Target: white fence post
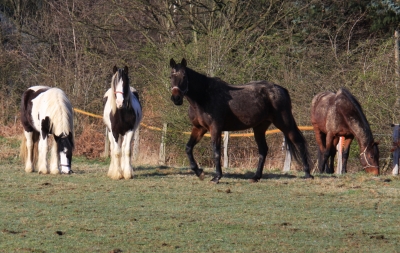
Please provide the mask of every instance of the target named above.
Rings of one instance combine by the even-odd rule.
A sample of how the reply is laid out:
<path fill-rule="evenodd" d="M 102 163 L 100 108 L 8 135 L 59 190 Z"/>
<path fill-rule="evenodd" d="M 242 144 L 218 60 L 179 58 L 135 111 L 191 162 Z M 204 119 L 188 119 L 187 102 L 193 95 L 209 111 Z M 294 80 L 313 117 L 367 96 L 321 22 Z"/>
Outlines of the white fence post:
<path fill-rule="evenodd" d="M 399 173 L 399 153 L 400 149 L 398 143 L 399 145 L 399 124 L 392 125 L 393 129 L 393 149 L 394 147 L 393 154 L 393 169 L 392 174 L 394 175 L 398 175 Z"/>
<path fill-rule="evenodd" d="M 135 131 L 133 139 L 134 142 L 133 147 L 133 161 L 137 161 L 137 160 L 139 156 L 139 152 L 140 136 L 139 134 L 140 124 L 137 129 Z"/>
<path fill-rule="evenodd" d="M 228 131 L 224 131 L 223 143 L 224 151 L 224 157 L 223 166 L 224 168 L 228 168 L 229 164 L 228 149 L 229 136 L 229 132 Z"/>
<path fill-rule="evenodd" d="M 167 131 L 167 123 L 165 123 L 163 124 L 162 135 L 160 147 L 159 154 L 159 164 L 161 165 L 165 165 L 165 143 Z"/>
<path fill-rule="evenodd" d="M 291 154 L 289 148 L 289 147 L 286 142 L 286 137 L 283 138 L 282 150 L 285 150 L 285 158 L 283 171 L 286 172 L 290 171 L 291 163 Z"/>
<path fill-rule="evenodd" d="M 344 138 L 342 135 L 340 138 L 339 136 L 339 141 L 336 147 L 337 153 L 337 174 L 342 174 L 344 173 L 342 169 L 342 156 L 343 146 Z"/>

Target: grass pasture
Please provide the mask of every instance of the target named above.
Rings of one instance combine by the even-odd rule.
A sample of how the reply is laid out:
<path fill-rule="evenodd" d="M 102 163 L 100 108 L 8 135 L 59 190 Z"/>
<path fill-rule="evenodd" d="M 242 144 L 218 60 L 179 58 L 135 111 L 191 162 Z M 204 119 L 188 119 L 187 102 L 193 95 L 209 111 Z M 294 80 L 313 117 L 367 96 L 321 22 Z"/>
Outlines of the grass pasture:
<path fill-rule="evenodd" d="M 304 174 L 295 172 L 284 174 L 279 171 L 266 171 L 261 182 L 251 185 L 247 180 L 253 172 L 236 169 L 225 170 L 225 176 L 218 185 L 210 184 L 212 169 L 206 169 L 206 180 L 200 181 L 188 169 L 147 166 L 137 167 L 135 179 L 114 181 L 106 177 L 107 162 L 75 158 L 73 168 L 76 173 L 72 175 L 43 175 L 25 173 L 20 162 L 15 159 L 1 159 L 0 164 L 0 252 L 220 252 L 400 252 L 400 178 L 390 176 L 372 177 L 363 173 L 349 174 L 342 176 L 315 175 L 315 180 L 306 180 L 299 178 Z"/>

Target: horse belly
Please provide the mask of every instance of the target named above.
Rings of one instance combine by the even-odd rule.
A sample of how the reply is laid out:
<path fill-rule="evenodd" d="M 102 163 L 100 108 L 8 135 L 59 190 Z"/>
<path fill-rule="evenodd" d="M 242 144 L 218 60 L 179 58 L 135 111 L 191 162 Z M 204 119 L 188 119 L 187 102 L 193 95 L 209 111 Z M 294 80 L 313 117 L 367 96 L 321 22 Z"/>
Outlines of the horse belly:
<path fill-rule="evenodd" d="M 236 111 L 230 111 L 223 116 L 222 129 L 224 131 L 239 131 L 248 129 L 258 125 L 267 120 L 267 114 L 266 112 L 252 113 L 248 113 Z"/>

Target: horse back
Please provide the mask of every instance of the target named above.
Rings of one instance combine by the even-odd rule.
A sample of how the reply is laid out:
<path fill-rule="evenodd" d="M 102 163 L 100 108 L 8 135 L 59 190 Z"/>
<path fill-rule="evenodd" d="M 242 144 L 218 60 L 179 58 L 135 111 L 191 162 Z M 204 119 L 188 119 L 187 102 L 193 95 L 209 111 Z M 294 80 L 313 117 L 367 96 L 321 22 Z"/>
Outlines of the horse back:
<path fill-rule="evenodd" d="M 192 105 L 189 109 L 189 117 L 194 125 L 200 125 L 208 129 L 212 123 L 222 126 L 222 130 L 227 131 L 232 131 L 248 129 L 267 122 L 275 122 L 276 118 L 280 117 L 284 114 L 291 115 L 291 101 L 288 91 L 284 88 L 278 85 L 265 81 L 253 81 L 243 85 L 222 85 L 209 88 L 208 93 L 210 96 L 209 102 L 205 107 L 200 104 Z"/>
<path fill-rule="evenodd" d="M 330 132 L 336 135 L 346 136 L 353 135 L 352 131 L 348 118 L 357 118 L 359 113 L 352 99 L 349 95 L 350 93 L 346 92 L 342 89 L 339 89 L 337 93 L 329 92 L 322 92 L 318 94 L 314 97 L 312 101 L 311 112 L 311 121 L 314 128 L 318 128 L 321 132 L 327 133 Z"/>
<path fill-rule="evenodd" d="M 335 98 L 335 93 L 331 92 L 321 92 L 314 96 L 311 107 L 311 122 L 314 128 L 318 128 L 321 132 L 327 133 L 332 126 L 334 125 L 335 121 L 338 117 L 336 109 Z"/>
<path fill-rule="evenodd" d="M 50 87 L 44 86 L 33 86 L 28 89 L 24 92 L 22 96 L 21 103 L 20 112 L 21 122 L 25 131 L 29 132 L 36 131 L 40 131 L 40 129 L 36 129 L 35 126 L 34 119 L 32 116 L 33 104 L 32 100 L 36 98 L 41 94 L 46 91 L 50 89 Z"/>

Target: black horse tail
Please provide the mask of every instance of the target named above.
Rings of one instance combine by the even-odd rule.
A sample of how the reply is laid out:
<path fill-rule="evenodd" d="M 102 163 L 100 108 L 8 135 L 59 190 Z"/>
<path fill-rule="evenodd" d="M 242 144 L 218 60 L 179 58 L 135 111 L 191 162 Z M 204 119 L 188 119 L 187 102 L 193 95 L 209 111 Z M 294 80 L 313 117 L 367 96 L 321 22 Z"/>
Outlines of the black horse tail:
<path fill-rule="evenodd" d="M 303 164 L 305 172 L 309 171 L 311 159 L 307 146 L 307 142 L 304 136 L 300 130 L 296 126 L 296 135 L 293 139 L 293 141 L 285 135 L 285 141 L 289 149 L 291 155 L 294 159 L 295 160 L 301 164 Z"/>

